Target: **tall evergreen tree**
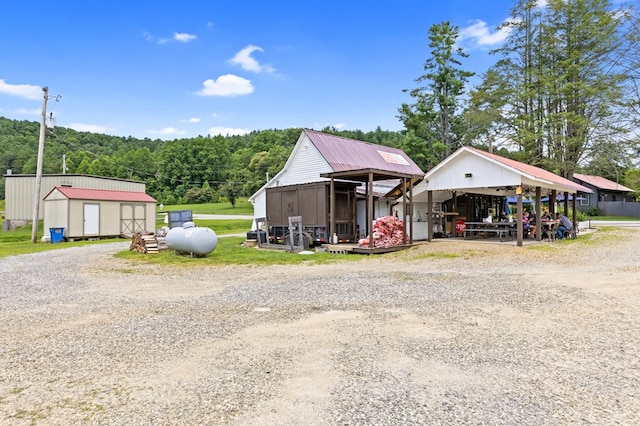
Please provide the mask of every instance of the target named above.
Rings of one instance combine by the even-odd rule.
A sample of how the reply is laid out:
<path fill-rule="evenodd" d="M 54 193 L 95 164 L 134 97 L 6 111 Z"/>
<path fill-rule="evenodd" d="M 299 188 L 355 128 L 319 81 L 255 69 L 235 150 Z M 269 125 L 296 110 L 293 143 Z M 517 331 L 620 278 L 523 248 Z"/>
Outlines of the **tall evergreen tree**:
<path fill-rule="evenodd" d="M 518 0 L 512 11 L 512 18 L 508 24 L 511 31 L 506 44 L 496 52 L 503 56 L 490 71 L 492 82 L 483 86 L 502 93 L 504 97 L 484 110 L 500 113 L 500 122 L 505 130 L 499 137 L 516 144 L 520 151 L 520 160 L 545 167 L 569 178 L 580 164 L 597 154 L 606 141 L 617 141 L 628 132 L 618 114 L 623 110 L 625 77 L 621 65 L 621 32 L 623 24 L 607 0 L 551 0 L 541 9 L 535 0 Z M 490 92 L 476 93 L 472 96 L 476 109 L 483 109 L 480 101 L 497 100 Z"/>
<path fill-rule="evenodd" d="M 431 26 L 428 33 L 431 55 L 424 64 L 425 74 L 415 79 L 419 86 L 408 93 L 416 101 L 412 104 L 402 103 L 398 116 L 411 136 L 400 147 L 406 151 L 424 171 L 438 163 L 461 145 L 464 132 L 461 116 L 461 102 L 466 82 L 474 73 L 461 69 L 461 60 L 469 56 L 455 43 L 459 37 L 458 27 L 447 22 Z M 424 142 L 422 146 L 415 144 L 415 138 Z"/>

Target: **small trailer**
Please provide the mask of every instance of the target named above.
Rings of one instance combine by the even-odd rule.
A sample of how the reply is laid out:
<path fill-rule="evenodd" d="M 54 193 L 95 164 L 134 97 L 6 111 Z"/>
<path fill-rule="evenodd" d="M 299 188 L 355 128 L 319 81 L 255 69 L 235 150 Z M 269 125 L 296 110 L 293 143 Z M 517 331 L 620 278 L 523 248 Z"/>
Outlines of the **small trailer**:
<path fill-rule="evenodd" d="M 287 244 L 289 236 L 289 217 L 301 216 L 302 221 L 302 231 L 306 246 L 311 246 L 333 242 L 330 234 L 330 181 L 266 188 L 266 210 L 270 242 Z M 352 242 L 357 240 L 356 205 L 356 191 L 357 183 L 347 182 L 334 182 L 335 202 L 334 218 L 335 222 L 335 232 L 338 242 Z"/>

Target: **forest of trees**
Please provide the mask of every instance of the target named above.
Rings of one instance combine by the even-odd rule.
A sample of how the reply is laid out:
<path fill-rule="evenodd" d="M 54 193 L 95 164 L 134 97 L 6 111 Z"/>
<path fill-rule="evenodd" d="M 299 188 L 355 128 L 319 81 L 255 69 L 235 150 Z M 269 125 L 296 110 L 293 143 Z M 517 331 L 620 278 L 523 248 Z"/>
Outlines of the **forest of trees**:
<path fill-rule="evenodd" d="M 462 145 L 470 145 L 549 170 L 567 178 L 578 172 L 602 176 L 640 191 L 640 15 L 632 8 L 605 0 L 548 0 L 543 8 L 534 0 L 515 0 L 510 19 L 503 26 L 510 34 L 502 47 L 494 52 L 496 61 L 472 88 L 469 81 L 475 74 L 464 69 L 468 56 L 458 44 L 459 28 L 446 21 L 428 28 L 427 39 L 431 54 L 425 61 L 424 74 L 415 79 L 418 87 L 407 90 L 414 102 L 399 105 L 397 118 L 404 124 L 405 130 L 397 132 L 378 129 L 368 132 L 325 128 L 321 131 L 359 140 L 402 149 L 426 172 Z M 210 202 L 224 197 L 233 203 L 237 197 L 251 195 L 283 167 L 302 130 L 298 128 L 256 131 L 243 136 L 202 136 L 167 141 L 113 136 L 84 132 L 59 127 L 48 131 L 42 173 L 62 173 L 63 157 L 66 161 L 66 173 L 96 175 L 146 181 L 149 195 L 166 204 Z M 15 174 L 32 174 L 36 172 L 39 123 L 0 118 L 0 167 Z M 4 180 L 0 186 L 0 197 L 4 199 Z"/>
<path fill-rule="evenodd" d="M 225 199 L 232 201 L 241 196 L 250 196 L 266 182 L 266 176 L 273 176 L 282 169 L 302 130 L 298 128 L 258 131 L 242 136 L 204 136 L 166 141 L 114 136 L 78 131 L 57 126 L 54 130 L 47 129 L 43 165 L 43 174 L 63 174 L 63 157 L 66 164 L 66 173 L 104 176 L 143 181 L 147 182 L 147 192 L 163 204 L 190 203 L 203 203 Z M 3 171 L 10 170 L 14 174 L 36 174 L 37 155 L 40 124 L 36 122 L 11 120 L 0 116 L 0 166 Z M 332 128 L 326 128 L 321 131 L 382 145 L 397 146 L 403 137 L 400 132 L 383 131 L 379 128 L 372 132 L 350 131 L 338 131 Z M 0 196 L 4 199 L 4 179 L 0 188 Z"/>

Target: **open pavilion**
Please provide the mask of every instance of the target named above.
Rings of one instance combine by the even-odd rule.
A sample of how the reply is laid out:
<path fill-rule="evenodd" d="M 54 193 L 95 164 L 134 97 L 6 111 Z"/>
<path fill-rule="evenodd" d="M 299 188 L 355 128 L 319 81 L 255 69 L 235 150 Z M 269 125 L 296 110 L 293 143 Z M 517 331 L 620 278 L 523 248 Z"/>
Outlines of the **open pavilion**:
<path fill-rule="evenodd" d="M 564 195 L 564 212 L 569 212 L 569 203 L 571 199 L 572 222 L 576 223 L 576 195 L 578 191 L 590 193 L 590 189 L 570 180 L 538 167 L 523 163 L 471 147 L 462 147 L 426 173 L 424 181 L 417 185 L 413 192 L 413 196 L 418 197 L 426 191 L 428 218 L 434 218 L 433 202 L 453 199 L 455 204 L 456 196 L 463 194 L 481 194 L 505 197 L 516 197 L 517 212 L 523 212 L 523 195 L 533 196 L 535 201 L 535 211 L 541 212 L 542 197 L 548 195 L 553 201 L 559 193 Z M 523 228 L 522 215 L 519 214 L 516 221 L 517 235 L 517 245 L 521 246 L 523 242 Z M 541 227 L 537 226 L 535 238 L 540 241 L 542 236 Z M 550 203 L 550 213 L 556 213 L 554 204 Z M 431 241 L 432 233 L 428 231 L 427 240 Z"/>

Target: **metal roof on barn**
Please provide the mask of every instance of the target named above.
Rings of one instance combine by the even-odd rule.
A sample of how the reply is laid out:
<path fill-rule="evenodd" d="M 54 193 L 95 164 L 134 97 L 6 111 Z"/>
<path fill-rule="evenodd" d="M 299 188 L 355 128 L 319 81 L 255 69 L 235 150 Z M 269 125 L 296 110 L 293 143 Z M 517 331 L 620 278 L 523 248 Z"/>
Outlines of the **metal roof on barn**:
<path fill-rule="evenodd" d="M 320 153 L 329 164 L 334 172 L 341 172 L 368 169 L 390 172 L 394 174 L 413 175 L 424 175 L 423 171 L 402 150 L 384 146 L 305 129 L 304 132 Z"/>
<path fill-rule="evenodd" d="M 59 186 L 56 186 L 50 191 L 48 195 L 57 190 L 67 198 L 72 199 L 86 200 L 103 201 L 116 201 L 137 202 L 153 203 L 157 202 L 154 198 L 143 192 L 94 189 Z"/>
<path fill-rule="evenodd" d="M 603 177 L 597 176 L 574 173 L 573 177 L 578 180 L 584 183 L 592 186 L 601 190 L 619 191 L 626 192 L 633 192 L 634 190 L 625 186 L 612 181 Z"/>

